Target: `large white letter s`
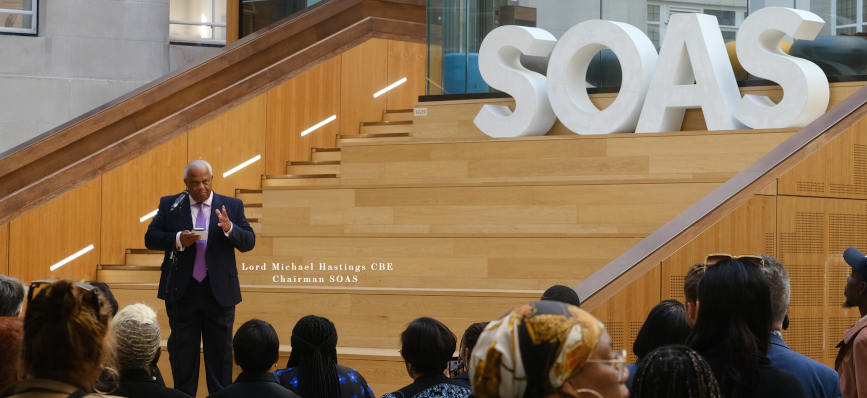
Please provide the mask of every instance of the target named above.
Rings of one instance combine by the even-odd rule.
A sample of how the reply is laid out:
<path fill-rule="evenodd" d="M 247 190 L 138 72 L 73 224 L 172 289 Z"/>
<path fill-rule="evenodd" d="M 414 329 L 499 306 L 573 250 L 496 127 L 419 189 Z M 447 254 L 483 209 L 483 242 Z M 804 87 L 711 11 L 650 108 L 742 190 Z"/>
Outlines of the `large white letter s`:
<path fill-rule="evenodd" d="M 818 66 L 807 60 L 786 55 L 780 48 L 780 41 L 786 34 L 796 39 L 811 40 L 817 36 L 824 24 L 823 20 L 812 12 L 780 7 L 767 7 L 759 10 L 749 16 L 743 23 L 737 35 L 737 51 L 738 59 L 745 70 L 756 76 L 776 82 L 783 89 L 784 95 L 779 104 L 774 104 L 767 96 L 745 95 L 734 112 L 736 118 L 751 128 L 781 128 L 805 126 L 823 114 L 827 109 L 830 96 L 829 84 L 826 76 Z"/>
<path fill-rule="evenodd" d="M 484 105 L 473 121 L 488 137 L 503 138 L 525 136 L 540 136 L 546 134 L 557 120 L 548 98 L 545 76 L 529 70 L 521 65 L 520 58 L 521 53 L 529 56 L 544 57 L 549 56 L 557 41 L 555 37 L 543 29 L 518 26 L 502 26 L 491 31 L 483 40 L 479 53 L 479 67 L 481 75 L 488 85 L 511 95 L 516 101 L 514 113 L 507 106 Z"/>

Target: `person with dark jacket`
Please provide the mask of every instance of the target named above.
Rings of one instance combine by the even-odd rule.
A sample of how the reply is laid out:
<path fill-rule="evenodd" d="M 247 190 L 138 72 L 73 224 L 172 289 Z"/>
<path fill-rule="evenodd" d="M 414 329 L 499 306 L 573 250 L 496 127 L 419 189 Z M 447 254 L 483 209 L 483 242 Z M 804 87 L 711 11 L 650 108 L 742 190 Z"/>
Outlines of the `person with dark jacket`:
<path fill-rule="evenodd" d="M 382 396 L 381 398 L 432 398 L 436 397 L 455 398 L 462 398 L 469 397 L 472 392 L 471 388 L 456 380 L 445 376 L 444 372 L 454 352 L 457 343 L 455 335 L 441 322 L 429 317 L 424 317 L 411 321 L 401 336 L 401 348 L 400 352 L 405 361 L 407 372 L 414 382 L 396 391 Z"/>
<path fill-rule="evenodd" d="M 707 259 L 707 267 L 697 286 L 697 316 L 695 326 L 687 341 L 686 345 L 698 352 L 709 365 L 719 384 L 723 395 L 729 398 L 807 398 L 806 392 L 797 377 L 774 366 L 767 357 L 770 342 L 772 317 L 770 289 L 762 270 L 762 258 L 757 256 L 744 256 L 738 257 L 713 255 Z"/>
<path fill-rule="evenodd" d="M 471 354 L 481 334 L 489 322 L 479 322 L 471 325 L 467 328 L 461 340 L 459 352 L 459 355 L 462 365 L 463 372 L 458 374 L 453 378 L 456 380 L 465 383 L 467 387 L 471 388 L 472 383 L 469 377 L 469 371 L 467 365 L 469 363 Z"/>
<path fill-rule="evenodd" d="M 160 345 L 161 333 L 156 312 L 151 308 L 144 304 L 139 303 L 125 307 L 115 315 L 112 321 L 112 329 L 115 335 L 116 347 L 115 354 L 120 378 L 116 390 L 111 394 L 131 398 L 189 398 L 189 396 L 181 391 L 169 388 L 154 378 L 150 371 L 151 367 L 155 367 L 161 355 L 161 349 Z"/>
<path fill-rule="evenodd" d="M 279 358 L 279 341 L 275 330 L 269 323 L 257 319 L 253 319 L 244 323 L 238 330 L 233 338 L 234 361 L 243 370 L 236 379 L 234 383 L 209 396 L 211 398 L 245 398 L 249 397 L 264 398 L 300 398 L 298 395 L 280 385 L 277 378 L 269 371 Z"/>

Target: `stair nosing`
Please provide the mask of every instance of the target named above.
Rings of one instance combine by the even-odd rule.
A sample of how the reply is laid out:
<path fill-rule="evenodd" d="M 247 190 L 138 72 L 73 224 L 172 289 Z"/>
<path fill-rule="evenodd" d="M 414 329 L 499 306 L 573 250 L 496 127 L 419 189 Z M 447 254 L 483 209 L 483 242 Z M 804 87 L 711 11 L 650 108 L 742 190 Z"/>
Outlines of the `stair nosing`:
<path fill-rule="evenodd" d="M 235 193 L 237 194 L 254 193 L 262 193 L 262 190 L 260 189 L 235 189 Z"/>
<path fill-rule="evenodd" d="M 276 179 L 304 179 L 327 178 L 338 178 L 338 174 L 319 174 L 301 175 L 297 175 L 284 174 L 280 175 L 263 175 L 262 178 L 263 180 Z"/>
<path fill-rule="evenodd" d="M 157 265 L 152 266 L 132 265 L 117 265 L 101 264 L 98 266 L 98 270 L 119 270 L 142 271 L 159 271 L 162 267 Z M 109 266 L 111 268 L 105 268 Z"/>
<path fill-rule="evenodd" d="M 380 122 L 361 122 L 360 125 L 361 127 L 370 126 L 385 126 L 408 125 L 412 125 L 414 121 L 382 121 Z"/>
<path fill-rule="evenodd" d="M 249 208 L 260 208 L 262 207 L 262 203 L 246 203 L 245 202 L 244 207 Z"/>
<path fill-rule="evenodd" d="M 296 165 L 339 165 L 341 161 L 287 161 L 287 166 Z"/>
<path fill-rule="evenodd" d="M 159 254 L 163 254 L 166 252 L 157 250 L 141 249 L 133 249 L 127 248 L 126 250 L 126 254 L 153 254 L 151 255 Z"/>
<path fill-rule="evenodd" d="M 371 134 L 358 134 L 342 135 L 338 134 L 337 137 L 338 139 L 369 138 L 381 138 L 404 137 L 411 137 L 411 133 L 407 132 L 400 133 L 393 133 Z"/>
<path fill-rule="evenodd" d="M 383 110 L 383 114 L 403 113 L 412 113 L 414 109 L 410 108 L 408 109 L 403 109 L 387 110 Z"/>
<path fill-rule="evenodd" d="M 311 151 L 314 152 L 340 152 L 341 150 L 341 148 L 311 148 Z"/>

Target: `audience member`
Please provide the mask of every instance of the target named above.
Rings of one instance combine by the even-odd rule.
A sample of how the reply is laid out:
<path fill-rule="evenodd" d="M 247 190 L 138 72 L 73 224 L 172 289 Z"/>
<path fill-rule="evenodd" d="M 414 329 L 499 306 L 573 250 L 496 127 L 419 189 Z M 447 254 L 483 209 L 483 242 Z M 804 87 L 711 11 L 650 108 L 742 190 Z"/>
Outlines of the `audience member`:
<path fill-rule="evenodd" d="M 291 339 L 291 351 L 286 368 L 275 372 L 282 386 L 305 398 L 333 398 L 337 397 L 348 398 L 377 398 L 366 381 L 357 370 L 338 364 L 336 349 L 338 337 L 334 324 L 327 318 L 309 315 L 300 319 L 293 328 Z"/>
<path fill-rule="evenodd" d="M 783 370 L 794 374 L 802 383 L 808 396 L 812 398 L 836 398 L 841 397 L 840 381 L 836 372 L 827 366 L 792 350 L 787 346 L 782 337 L 783 323 L 788 311 L 791 290 L 789 276 L 783 265 L 772 256 L 760 255 L 763 260 L 762 269 L 769 286 L 770 291 L 772 314 L 772 331 L 767 355 L 772 364 Z"/>
<path fill-rule="evenodd" d="M 635 398 L 718 398 L 722 397 L 718 384 L 709 366 L 696 352 L 689 348 L 681 345 L 669 345 L 656 348 L 645 356 L 639 364 L 631 391 L 630 397 Z"/>
<path fill-rule="evenodd" d="M 0 317 L 0 351 L 0 391 L 2 391 L 8 386 L 16 382 L 20 379 L 20 360 L 23 336 L 23 319 L 19 317 Z"/>
<path fill-rule="evenodd" d="M 400 352 L 405 361 L 407 372 L 414 382 L 397 391 L 383 395 L 381 398 L 415 398 L 441 397 L 452 398 L 469 397 L 472 391 L 460 382 L 446 376 L 444 372 L 455 350 L 457 341 L 455 336 L 443 323 L 431 318 L 423 317 L 411 321 L 401 336 L 401 348 Z"/>
<path fill-rule="evenodd" d="M 867 279 L 867 257 L 856 248 L 850 247 L 844 253 L 844 260 L 852 267 L 852 271 L 848 277 L 844 290 L 845 301 L 844 308 L 853 308 L 857 307 L 862 318 L 844 333 L 835 363 L 835 367 L 839 375 L 841 388 L 843 396 L 847 398 L 860 398 L 867 397 L 867 375 L 864 371 L 867 367 L 867 333 L 861 333 L 867 325 Z"/>
<path fill-rule="evenodd" d="M 560 285 L 554 285 L 544 292 L 540 300 L 545 301 L 555 301 L 564 303 L 579 307 L 580 307 L 580 299 L 576 291 L 568 286 Z"/>
<path fill-rule="evenodd" d="M 472 388 L 467 366 L 470 362 L 470 357 L 479 337 L 489 322 L 482 322 L 478 323 L 474 323 L 467 328 L 461 340 L 459 351 L 459 356 L 462 363 L 462 372 L 455 376 L 456 380 L 464 383 L 467 388 Z"/>
<path fill-rule="evenodd" d="M 132 398 L 188 398 L 189 396 L 178 390 L 169 388 L 157 381 L 150 373 L 150 369 L 156 365 L 161 355 L 161 349 L 160 345 L 161 333 L 156 312 L 145 304 L 134 304 L 124 308 L 116 314 L 111 323 L 116 343 L 116 351 L 115 356 L 119 373 L 119 385 L 114 395 Z"/>
<path fill-rule="evenodd" d="M 697 299 L 696 288 L 701 278 L 705 271 L 706 266 L 704 262 L 693 264 L 688 270 L 684 280 L 684 303 L 686 314 L 686 319 L 690 328 L 694 328 L 697 315 Z"/>
<path fill-rule="evenodd" d="M 759 257 L 747 257 L 713 256 L 707 260 L 708 265 L 697 286 L 698 313 L 694 329 L 686 344 L 699 353 L 709 364 L 724 395 L 730 398 L 759 397 L 807 397 L 803 387 L 795 376 L 772 365 L 767 355 L 771 331 L 772 316 L 769 287 L 761 268 Z"/>
<path fill-rule="evenodd" d="M 68 280 L 53 281 L 37 281 L 31 284 L 25 317 L 22 356 L 24 379 L 7 388 L 0 396 L 22 398 L 64 397 L 74 394 L 80 397 L 99 397 L 92 394 L 88 395 L 104 367 L 109 364 L 113 349 L 113 339 L 109 332 L 110 312 L 109 305 L 93 286 Z"/>
<path fill-rule="evenodd" d="M 549 301 L 538 301 L 519 306 L 499 320 L 492 321 L 480 337 L 472 354 L 470 369 L 474 396 L 481 398 L 497 397 L 504 398 L 543 398 L 552 396 L 612 398 L 624 398 L 629 395 L 624 383 L 629 371 L 625 369 L 625 352 L 612 350 L 610 337 L 601 323 L 589 313 L 571 305 Z"/>
<path fill-rule="evenodd" d="M 654 306 L 637 334 L 633 347 L 633 353 L 639 358 L 636 363 L 627 365 L 630 375 L 625 384 L 630 389 L 639 362 L 650 352 L 660 347 L 675 344 L 680 345 L 684 344 L 690 332 L 690 328 L 686 321 L 684 305 L 675 300 L 665 300 Z"/>
<path fill-rule="evenodd" d="M 17 278 L 1 275 L 0 276 L 0 317 L 16 317 L 20 315 L 23 307 L 25 296 L 25 290 L 23 285 Z"/>
<path fill-rule="evenodd" d="M 279 342 L 277 334 L 273 327 L 265 321 L 253 319 L 244 323 L 237 331 L 233 340 L 233 355 L 234 361 L 242 370 L 233 384 L 226 386 L 221 390 L 210 395 L 211 398 L 244 398 L 248 397 L 265 398 L 300 398 L 297 394 L 281 386 L 276 376 L 268 372 L 279 359 Z"/>

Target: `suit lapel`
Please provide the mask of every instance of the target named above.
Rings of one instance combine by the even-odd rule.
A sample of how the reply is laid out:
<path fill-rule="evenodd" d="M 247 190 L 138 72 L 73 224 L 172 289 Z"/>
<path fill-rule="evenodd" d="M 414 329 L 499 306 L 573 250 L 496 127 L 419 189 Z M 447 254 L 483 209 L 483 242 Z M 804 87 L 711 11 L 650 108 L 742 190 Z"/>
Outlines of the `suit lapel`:
<path fill-rule="evenodd" d="M 189 198 L 188 198 L 182 202 L 181 207 L 181 227 L 179 231 L 187 230 L 190 231 L 194 228 L 193 227 L 190 202 Z"/>
<path fill-rule="evenodd" d="M 222 201 L 219 194 L 214 193 L 210 211 L 210 215 L 208 233 L 208 239 L 207 246 L 210 246 L 212 241 L 220 234 L 222 233 L 222 228 L 218 226 L 219 218 L 216 213 L 216 210 L 220 209 L 222 212 Z"/>

